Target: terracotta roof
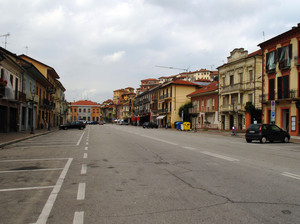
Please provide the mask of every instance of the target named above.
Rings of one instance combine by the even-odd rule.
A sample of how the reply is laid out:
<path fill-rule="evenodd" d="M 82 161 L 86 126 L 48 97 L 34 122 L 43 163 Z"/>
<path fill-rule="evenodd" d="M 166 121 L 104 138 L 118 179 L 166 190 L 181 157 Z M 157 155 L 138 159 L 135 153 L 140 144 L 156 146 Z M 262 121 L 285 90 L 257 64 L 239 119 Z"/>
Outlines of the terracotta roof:
<path fill-rule="evenodd" d="M 215 81 L 213 82 L 209 85 L 202 88 L 194 92 L 187 95 L 188 96 L 192 96 L 197 95 L 203 93 L 211 92 L 217 90 L 218 88 L 218 81 Z"/>
<path fill-rule="evenodd" d="M 187 81 L 179 79 L 175 80 L 171 82 L 172 84 L 183 85 L 197 86 L 199 85 L 188 81 Z"/>
<path fill-rule="evenodd" d="M 140 80 L 143 81 L 157 81 L 157 79 L 150 78 L 148 79 Z"/>
<path fill-rule="evenodd" d="M 98 105 L 96 106 L 100 105 L 98 103 L 87 100 L 79 100 L 81 101 L 72 102 L 71 104 L 72 106 L 75 105 L 73 106 L 80 105 L 84 105 L 88 106 L 93 105 Z"/>
<path fill-rule="evenodd" d="M 248 57 L 259 55 L 262 55 L 262 49 L 260 49 L 248 55 Z"/>

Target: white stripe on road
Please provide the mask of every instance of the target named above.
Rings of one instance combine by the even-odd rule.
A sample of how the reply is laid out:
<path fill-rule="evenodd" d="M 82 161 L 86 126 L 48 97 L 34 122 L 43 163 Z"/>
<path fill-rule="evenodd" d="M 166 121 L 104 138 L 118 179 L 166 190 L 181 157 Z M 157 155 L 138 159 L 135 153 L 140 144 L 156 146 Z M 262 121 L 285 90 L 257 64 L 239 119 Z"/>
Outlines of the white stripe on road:
<path fill-rule="evenodd" d="M 85 198 L 85 188 L 86 184 L 84 183 L 79 183 L 77 196 L 77 200 L 84 200 Z"/>
<path fill-rule="evenodd" d="M 200 151 L 200 153 L 214 157 L 222 159 L 233 162 L 234 161 L 240 161 L 237 159 L 233 158 L 222 155 L 217 154 L 205 151 Z"/>
<path fill-rule="evenodd" d="M 86 145 L 88 145 L 88 142 L 86 142 Z"/>
<path fill-rule="evenodd" d="M 23 172 L 29 172 L 44 171 L 52 171 L 61 170 L 64 168 L 51 168 L 47 169 L 40 169 L 28 170 L 30 169 L 24 170 L 14 170 L 4 171 L 0 171 L 0 173 L 8 173 Z"/>
<path fill-rule="evenodd" d="M 67 160 L 70 158 L 44 158 L 40 159 L 28 159 L 12 160 L 4 160 L 0 161 L 1 162 L 19 162 L 34 161 L 38 161 L 53 160 Z"/>
<path fill-rule="evenodd" d="M 87 164 L 82 164 L 81 175 L 83 175 L 87 173 Z"/>
<path fill-rule="evenodd" d="M 281 172 L 281 175 L 292 178 L 300 180 L 300 175 L 298 175 L 291 173 L 287 172 L 283 172 L 282 174 Z"/>
<path fill-rule="evenodd" d="M 176 143 L 172 142 L 157 138 L 144 135 L 140 135 L 140 136 L 152 139 L 154 140 L 163 142 L 168 144 L 175 145 L 179 145 Z"/>
<path fill-rule="evenodd" d="M 87 159 L 88 156 L 86 152 L 85 154 L 84 152 L 83 159 Z"/>
<path fill-rule="evenodd" d="M 78 146 L 80 143 L 85 132 L 86 131 L 84 131 L 81 136 L 76 145 Z"/>
<path fill-rule="evenodd" d="M 83 224 L 84 222 L 84 212 L 82 211 L 78 212 L 75 212 L 74 215 L 73 224 Z"/>
<path fill-rule="evenodd" d="M 185 146 L 182 147 L 189 150 L 194 150 L 192 151 L 196 150 L 196 148 Z"/>
<path fill-rule="evenodd" d="M 69 158 L 60 176 L 57 181 L 57 182 L 50 195 L 36 223 L 37 224 L 46 224 L 50 213 L 54 204 L 58 194 L 60 190 L 67 173 L 73 159 L 71 158 Z"/>
<path fill-rule="evenodd" d="M 0 189 L 0 192 L 4 192 L 15 191 L 28 190 L 32 190 L 47 189 L 56 187 L 54 186 L 42 186 L 40 187 L 32 187 L 18 188 L 2 189 Z"/>
<path fill-rule="evenodd" d="M 87 148 L 86 146 L 84 150 L 88 150 L 88 146 Z"/>

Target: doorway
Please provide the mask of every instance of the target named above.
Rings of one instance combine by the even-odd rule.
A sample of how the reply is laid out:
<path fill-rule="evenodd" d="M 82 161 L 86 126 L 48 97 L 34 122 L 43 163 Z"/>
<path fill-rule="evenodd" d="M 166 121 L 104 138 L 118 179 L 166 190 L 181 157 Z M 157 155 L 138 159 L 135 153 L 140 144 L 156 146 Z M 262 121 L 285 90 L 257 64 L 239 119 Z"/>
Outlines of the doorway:
<path fill-rule="evenodd" d="M 230 125 L 229 129 L 233 129 L 232 128 L 234 125 L 234 116 L 232 115 L 230 115 Z"/>
<path fill-rule="evenodd" d="M 282 123 L 282 129 L 283 129 L 288 132 L 289 132 L 289 109 L 283 109 L 282 112 L 282 120 L 283 118 Z"/>

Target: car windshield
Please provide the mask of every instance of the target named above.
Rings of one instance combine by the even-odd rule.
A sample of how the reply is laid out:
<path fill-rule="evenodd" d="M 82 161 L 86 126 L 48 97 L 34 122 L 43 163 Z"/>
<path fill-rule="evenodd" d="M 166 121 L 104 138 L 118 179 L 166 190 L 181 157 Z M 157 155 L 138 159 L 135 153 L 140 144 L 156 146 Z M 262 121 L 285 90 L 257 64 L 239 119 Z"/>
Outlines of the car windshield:
<path fill-rule="evenodd" d="M 248 130 L 252 130 L 257 131 L 260 129 L 260 125 L 256 124 L 253 124 L 249 126 Z"/>

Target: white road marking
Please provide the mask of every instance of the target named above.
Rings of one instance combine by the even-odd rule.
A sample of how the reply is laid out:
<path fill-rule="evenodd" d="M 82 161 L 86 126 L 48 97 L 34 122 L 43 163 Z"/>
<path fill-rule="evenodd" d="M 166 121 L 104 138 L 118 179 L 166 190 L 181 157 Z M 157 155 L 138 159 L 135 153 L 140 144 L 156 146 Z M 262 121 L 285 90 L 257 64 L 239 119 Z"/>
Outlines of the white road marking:
<path fill-rule="evenodd" d="M 50 213 L 54 204 L 58 194 L 60 190 L 67 173 L 73 159 L 71 158 L 69 158 L 60 176 L 57 181 L 57 182 L 50 195 L 36 223 L 37 224 L 46 224 Z"/>
<path fill-rule="evenodd" d="M 192 151 L 196 150 L 196 148 L 185 146 L 181 146 L 184 148 L 190 150 L 194 150 Z"/>
<path fill-rule="evenodd" d="M 1 162 L 23 162 L 34 161 L 38 161 L 53 160 L 67 160 L 70 158 L 44 158 L 40 159 L 28 159 L 12 160 L 4 160 L 0 161 Z"/>
<path fill-rule="evenodd" d="M 168 144 L 175 145 L 179 145 L 176 143 L 172 142 L 157 138 L 144 135 L 140 135 L 140 136 L 152 139 L 154 140 L 163 142 Z"/>
<path fill-rule="evenodd" d="M 84 183 L 79 183 L 77 196 L 77 200 L 84 200 L 85 198 L 85 188 L 86 184 Z"/>
<path fill-rule="evenodd" d="M 283 172 L 282 174 L 281 172 L 281 175 L 292 178 L 300 180 L 300 175 L 298 175 L 291 173 L 287 172 Z"/>
<path fill-rule="evenodd" d="M 83 175 L 87 173 L 87 164 L 82 164 L 81 174 Z"/>
<path fill-rule="evenodd" d="M 86 146 L 84 150 L 88 150 L 88 146 L 87 148 Z"/>
<path fill-rule="evenodd" d="M 88 142 L 86 142 L 86 145 L 88 145 Z"/>
<path fill-rule="evenodd" d="M 83 224 L 84 222 L 84 212 L 82 211 L 78 212 L 75 212 L 74 215 L 73 224 Z"/>
<path fill-rule="evenodd" d="M 78 146 L 80 143 L 85 132 L 86 131 L 84 131 L 81 136 L 76 145 Z"/>
<path fill-rule="evenodd" d="M 240 161 L 237 159 L 233 158 L 222 155 L 217 154 L 205 151 L 200 151 L 200 153 L 214 157 L 222 159 L 233 162 L 234 161 Z"/>
<path fill-rule="evenodd" d="M 88 156 L 87 153 L 84 153 L 83 155 L 83 159 L 87 159 Z"/>
<path fill-rule="evenodd" d="M 2 189 L 0 189 L 0 192 L 4 192 L 15 191 L 28 190 L 32 190 L 47 189 L 56 187 L 54 186 L 42 186 L 40 187 L 32 187 L 18 188 Z"/>
<path fill-rule="evenodd" d="M 47 169 L 43 169 L 27 170 L 14 170 L 4 171 L 0 171 L 0 173 L 8 173 L 23 172 L 30 172 L 45 171 L 50 171 L 61 170 L 64 168 L 51 168 Z"/>

